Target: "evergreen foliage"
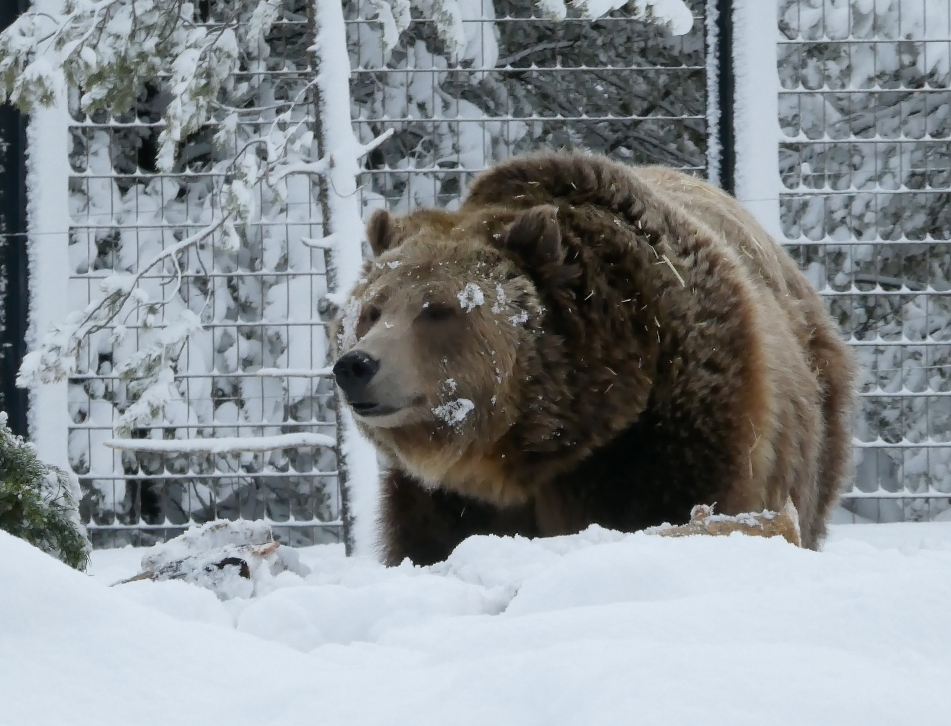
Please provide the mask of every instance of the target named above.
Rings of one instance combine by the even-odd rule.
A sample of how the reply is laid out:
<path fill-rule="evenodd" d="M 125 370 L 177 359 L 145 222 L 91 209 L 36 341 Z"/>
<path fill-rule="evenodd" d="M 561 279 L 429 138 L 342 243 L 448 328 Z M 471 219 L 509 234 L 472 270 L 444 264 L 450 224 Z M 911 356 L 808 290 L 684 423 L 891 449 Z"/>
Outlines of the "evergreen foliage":
<path fill-rule="evenodd" d="M 84 570 L 88 561 L 90 547 L 83 528 L 79 523 L 77 505 L 72 492 L 73 487 L 67 473 L 55 467 L 49 466 L 39 460 L 33 447 L 18 436 L 14 435 L 6 425 L 7 415 L 0 412 L 0 528 L 24 540 L 77 569 Z"/>

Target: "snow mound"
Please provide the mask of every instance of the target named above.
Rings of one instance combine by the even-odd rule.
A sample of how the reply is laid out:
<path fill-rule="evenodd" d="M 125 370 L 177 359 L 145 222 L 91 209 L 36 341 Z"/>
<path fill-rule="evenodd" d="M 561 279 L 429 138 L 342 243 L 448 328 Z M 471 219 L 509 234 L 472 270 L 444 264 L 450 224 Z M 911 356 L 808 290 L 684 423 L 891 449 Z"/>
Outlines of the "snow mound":
<path fill-rule="evenodd" d="M 946 689 L 951 676 L 951 634 L 939 620 L 951 598 L 951 524 L 924 525 L 840 525 L 822 554 L 799 549 L 781 540 L 742 536 L 669 538 L 592 528 L 578 535 L 540 540 L 475 536 L 461 544 L 446 562 L 427 568 L 385 568 L 368 558 L 343 558 L 341 547 L 311 547 L 300 553 L 311 574 L 284 572 L 272 578 L 270 589 L 251 599 L 218 600 L 212 593 L 177 580 L 106 587 L 114 576 L 136 572 L 139 551 L 94 552 L 90 579 L 0 531 L 0 683 L 4 684 L 3 724 L 128 724 L 158 724 L 227 723 L 232 726 L 319 721 L 323 724 L 500 724 L 701 723 L 713 726 L 774 724 L 946 724 Z"/>

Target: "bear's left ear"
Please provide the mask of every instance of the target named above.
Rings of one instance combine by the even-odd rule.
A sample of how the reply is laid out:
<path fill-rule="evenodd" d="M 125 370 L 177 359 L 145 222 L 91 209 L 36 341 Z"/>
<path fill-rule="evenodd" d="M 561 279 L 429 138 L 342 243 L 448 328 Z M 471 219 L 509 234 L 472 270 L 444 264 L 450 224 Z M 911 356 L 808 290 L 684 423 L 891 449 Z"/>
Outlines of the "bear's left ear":
<path fill-rule="evenodd" d="M 557 218 L 557 208 L 553 205 L 539 205 L 522 212 L 511 225 L 505 228 L 498 240 L 502 248 L 511 250 L 517 254 L 532 268 L 538 270 L 563 263 L 564 257 L 561 233 Z"/>
<path fill-rule="evenodd" d="M 394 246 L 397 237 L 393 218 L 386 209 L 377 209 L 372 214 L 367 224 L 366 232 L 369 243 L 375 257 L 377 257 L 384 252 Z"/>

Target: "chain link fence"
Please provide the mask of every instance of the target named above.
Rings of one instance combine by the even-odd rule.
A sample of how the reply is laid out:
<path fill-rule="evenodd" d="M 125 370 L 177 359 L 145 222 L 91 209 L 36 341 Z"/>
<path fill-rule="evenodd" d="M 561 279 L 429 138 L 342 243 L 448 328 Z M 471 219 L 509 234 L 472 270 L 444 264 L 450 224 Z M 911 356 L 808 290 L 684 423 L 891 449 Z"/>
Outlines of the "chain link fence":
<path fill-rule="evenodd" d="M 852 3 L 835 0 L 781 0 L 779 7 L 780 124 L 785 137 L 780 147 L 782 221 L 790 251 L 828 300 L 832 311 L 856 350 L 861 369 L 861 406 L 856 422 L 856 480 L 844 503 L 858 518 L 885 521 L 934 519 L 951 506 L 951 68 L 951 5 L 945 0 L 879 0 L 873 3 Z"/>

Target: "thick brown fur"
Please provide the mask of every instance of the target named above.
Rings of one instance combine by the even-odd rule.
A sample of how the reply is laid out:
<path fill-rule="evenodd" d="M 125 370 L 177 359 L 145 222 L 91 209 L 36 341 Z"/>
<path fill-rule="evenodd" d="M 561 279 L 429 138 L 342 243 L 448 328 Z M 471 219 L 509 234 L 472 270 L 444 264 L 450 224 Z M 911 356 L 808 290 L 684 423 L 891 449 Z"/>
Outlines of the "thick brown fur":
<path fill-rule="evenodd" d="M 662 168 L 631 168 L 598 156 L 542 153 L 505 162 L 476 178 L 459 212 L 421 210 L 401 219 L 377 212 L 367 230 L 377 258 L 353 293 L 351 319 L 340 340 L 341 353 L 362 348 L 404 363 L 381 369 L 382 395 L 407 406 L 381 426 L 357 416 L 358 424 L 392 464 L 382 483 L 381 543 L 384 560 L 392 565 L 407 557 L 420 565 L 444 559 L 461 540 L 474 533 L 550 535 L 576 532 L 592 524 L 628 531 L 668 522 L 685 523 L 696 504 L 714 504 L 725 514 L 781 509 L 789 495 L 799 512 L 803 546 L 815 549 L 822 540 L 829 511 L 849 470 L 853 360 L 819 298 L 789 257 L 733 198 L 691 177 Z M 451 307 L 454 292 L 473 280 L 485 300 L 459 317 L 452 309 L 423 321 L 431 298 Z M 462 398 L 474 405 L 459 420 L 431 415 Z"/>

